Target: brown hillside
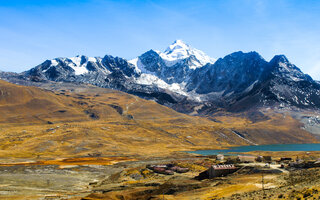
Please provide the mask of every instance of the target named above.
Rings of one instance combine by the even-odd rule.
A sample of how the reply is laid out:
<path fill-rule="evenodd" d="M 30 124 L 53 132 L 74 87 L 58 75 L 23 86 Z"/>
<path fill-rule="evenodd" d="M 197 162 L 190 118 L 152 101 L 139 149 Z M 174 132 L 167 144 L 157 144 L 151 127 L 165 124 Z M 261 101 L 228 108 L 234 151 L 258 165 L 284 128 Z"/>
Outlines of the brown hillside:
<path fill-rule="evenodd" d="M 272 143 L 289 143 L 316 142 L 315 138 L 310 134 L 299 128 L 300 124 L 291 117 L 284 118 L 279 114 L 269 113 L 270 119 L 255 123 L 244 117 L 220 115 L 215 122 L 209 119 L 182 114 L 152 101 L 148 101 L 122 92 L 85 85 L 78 86 L 62 85 L 56 84 L 47 88 L 55 90 L 54 92 L 34 87 L 17 86 L 0 80 L 0 157 L 4 159 L 15 158 L 41 159 L 46 158 L 62 158 L 84 156 L 133 156 L 138 157 L 163 156 L 180 151 L 198 149 L 208 149 L 224 147 L 231 145 L 247 145 L 253 143 L 261 144 Z M 246 140 L 239 137 L 236 132 L 245 136 Z"/>
<path fill-rule="evenodd" d="M 51 120 L 66 121 L 80 121 L 87 120 L 87 116 L 80 110 L 76 106 L 73 99 L 62 96 L 58 96 L 52 92 L 37 88 L 31 87 L 20 86 L 5 82 L 0 80 L 0 123 L 6 124 L 10 123 L 23 124 L 46 123 Z"/>

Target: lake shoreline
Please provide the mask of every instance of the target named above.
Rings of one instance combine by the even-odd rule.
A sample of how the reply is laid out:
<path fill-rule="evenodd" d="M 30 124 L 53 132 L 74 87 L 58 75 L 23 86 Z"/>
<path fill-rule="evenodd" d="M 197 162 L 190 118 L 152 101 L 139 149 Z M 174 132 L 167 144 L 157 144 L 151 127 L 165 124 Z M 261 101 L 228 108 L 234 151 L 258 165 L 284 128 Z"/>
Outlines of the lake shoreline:
<path fill-rule="evenodd" d="M 320 144 L 318 143 L 307 143 L 305 144 L 281 144 L 261 145 L 257 145 L 239 146 L 231 147 L 224 149 L 199 150 L 193 151 L 185 151 L 186 153 L 193 154 L 202 155 L 204 156 L 222 154 L 227 155 L 231 155 L 242 154 L 252 152 L 316 152 L 320 151 Z"/>

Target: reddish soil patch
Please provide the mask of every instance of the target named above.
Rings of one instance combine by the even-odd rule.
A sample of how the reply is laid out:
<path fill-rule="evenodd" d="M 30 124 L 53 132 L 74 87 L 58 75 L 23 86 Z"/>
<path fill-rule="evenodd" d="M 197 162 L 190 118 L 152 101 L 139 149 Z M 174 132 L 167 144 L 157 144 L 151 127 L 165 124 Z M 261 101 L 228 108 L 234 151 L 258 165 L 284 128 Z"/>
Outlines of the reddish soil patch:
<path fill-rule="evenodd" d="M 17 166 L 21 165 L 25 166 L 40 165 L 111 165 L 120 162 L 129 161 L 133 161 L 136 159 L 131 159 L 127 157 L 84 157 L 82 158 L 71 158 L 52 160 L 42 161 L 30 162 L 10 163 L 0 163 L 0 166 Z"/>

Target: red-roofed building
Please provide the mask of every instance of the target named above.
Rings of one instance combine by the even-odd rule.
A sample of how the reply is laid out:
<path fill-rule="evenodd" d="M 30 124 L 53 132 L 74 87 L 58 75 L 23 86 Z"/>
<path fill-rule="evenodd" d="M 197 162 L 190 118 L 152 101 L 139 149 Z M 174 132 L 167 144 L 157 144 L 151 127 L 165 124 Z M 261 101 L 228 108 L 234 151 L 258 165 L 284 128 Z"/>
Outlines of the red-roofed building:
<path fill-rule="evenodd" d="M 212 165 L 207 171 L 208 177 L 211 178 L 225 176 L 234 172 L 237 170 L 237 166 L 236 168 L 233 164 L 228 164 L 230 165 Z"/>

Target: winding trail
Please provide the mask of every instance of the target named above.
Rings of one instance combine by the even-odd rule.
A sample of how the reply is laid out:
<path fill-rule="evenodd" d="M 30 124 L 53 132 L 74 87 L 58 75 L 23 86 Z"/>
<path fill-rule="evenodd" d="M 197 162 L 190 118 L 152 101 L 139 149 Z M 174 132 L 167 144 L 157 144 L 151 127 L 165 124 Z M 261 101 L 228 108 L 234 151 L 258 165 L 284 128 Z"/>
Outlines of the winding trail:
<path fill-rule="evenodd" d="M 138 97 L 134 96 L 133 96 L 135 99 L 135 101 L 130 103 L 126 105 L 126 108 L 123 112 L 124 115 L 127 115 L 128 112 L 130 107 L 131 106 L 136 103 L 138 102 Z"/>

